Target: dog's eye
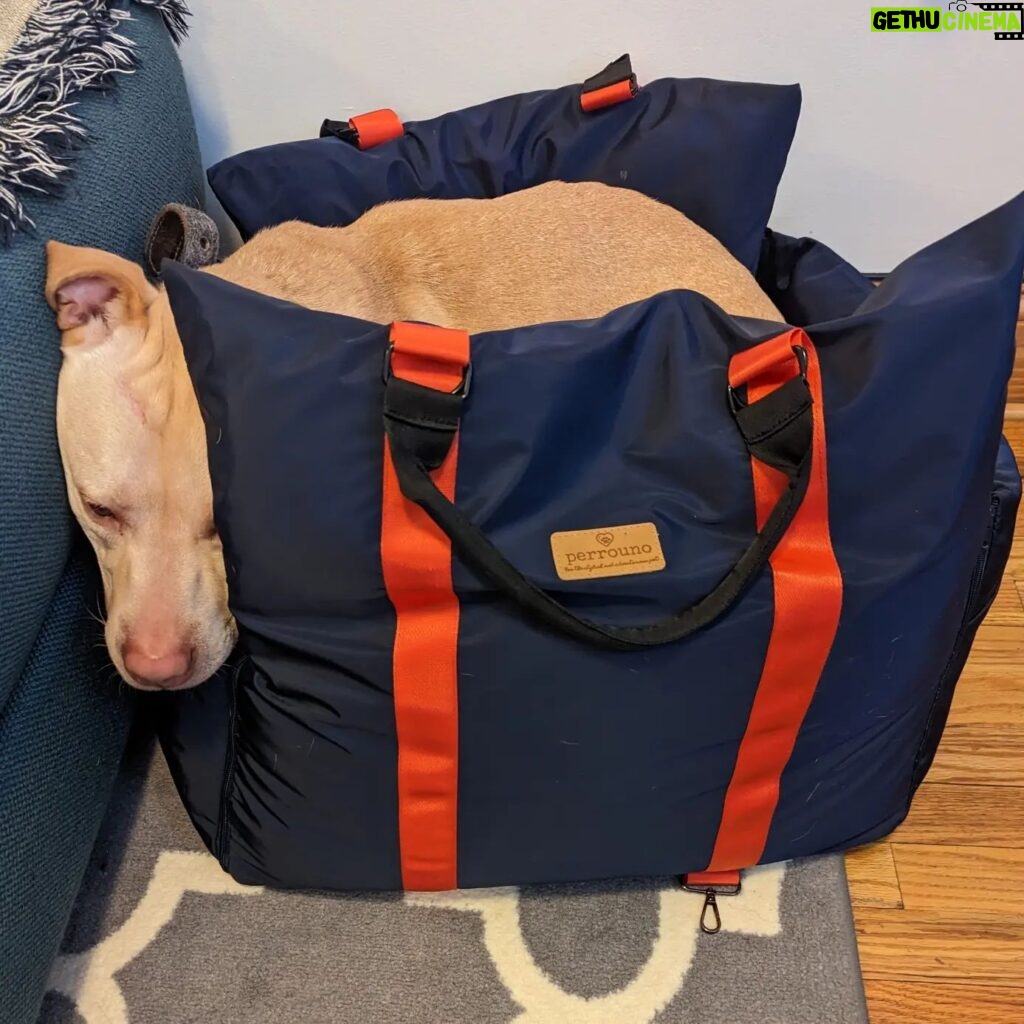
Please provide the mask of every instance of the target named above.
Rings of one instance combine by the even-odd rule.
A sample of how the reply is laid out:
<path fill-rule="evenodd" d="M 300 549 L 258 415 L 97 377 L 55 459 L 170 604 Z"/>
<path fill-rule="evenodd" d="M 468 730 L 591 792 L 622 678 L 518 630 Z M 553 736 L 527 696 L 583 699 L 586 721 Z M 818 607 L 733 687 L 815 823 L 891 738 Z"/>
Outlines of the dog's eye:
<path fill-rule="evenodd" d="M 115 512 L 108 507 L 98 503 L 86 500 L 85 503 L 86 507 L 93 518 L 103 520 L 117 521 L 118 518 Z"/>

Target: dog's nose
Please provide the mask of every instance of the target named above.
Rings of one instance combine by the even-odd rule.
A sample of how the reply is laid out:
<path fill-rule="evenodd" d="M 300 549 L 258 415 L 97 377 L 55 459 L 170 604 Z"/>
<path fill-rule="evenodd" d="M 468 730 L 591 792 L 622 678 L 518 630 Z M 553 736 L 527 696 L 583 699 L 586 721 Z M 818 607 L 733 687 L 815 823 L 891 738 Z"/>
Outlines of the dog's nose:
<path fill-rule="evenodd" d="M 194 648 L 186 644 L 157 645 L 145 643 L 136 638 L 130 638 L 123 644 L 121 652 L 125 669 L 134 681 L 141 686 L 174 689 L 184 684 L 190 677 L 194 660 Z"/>

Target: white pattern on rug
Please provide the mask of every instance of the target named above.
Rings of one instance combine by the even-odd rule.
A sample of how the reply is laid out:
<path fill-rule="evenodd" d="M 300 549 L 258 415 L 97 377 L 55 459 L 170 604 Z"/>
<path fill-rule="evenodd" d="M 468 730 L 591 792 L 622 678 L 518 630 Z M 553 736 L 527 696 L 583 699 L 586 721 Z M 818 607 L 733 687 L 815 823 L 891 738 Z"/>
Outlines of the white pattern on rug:
<path fill-rule="evenodd" d="M 564 991 L 545 974 L 530 953 L 520 927 L 517 888 L 432 894 L 406 893 L 407 905 L 480 913 L 483 922 L 485 946 L 504 986 L 524 1011 L 512 1024 L 633 1024 L 649 1024 L 679 992 L 688 974 L 696 950 L 703 895 L 677 888 L 660 891 L 658 933 L 648 960 L 631 982 L 616 992 L 589 999 Z M 754 869 L 745 875 L 743 891 L 723 911 L 722 931 L 769 938 L 780 933 L 779 899 L 786 864 Z"/>
<path fill-rule="evenodd" d="M 648 960 L 627 986 L 603 996 L 589 999 L 564 991 L 540 968 L 529 950 L 520 926 L 519 889 L 513 888 L 405 894 L 407 906 L 477 913 L 483 922 L 483 943 L 504 986 L 523 1011 L 513 1024 L 650 1024 L 680 991 L 689 972 L 697 946 L 702 896 L 675 888 L 660 891 L 658 933 Z M 173 918 L 186 892 L 231 896 L 259 895 L 265 889 L 237 884 L 210 854 L 167 850 L 159 855 L 145 893 L 126 920 L 115 932 L 82 953 L 63 955 L 56 961 L 49 987 L 72 1002 L 86 1024 L 131 1024 L 129 1010 L 115 975 L 149 946 Z M 767 938 L 780 934 L 780 894 L 786 867 L 784 863 L 748 871 L 741 896 L 729 899 L 723 910 L 723 931 Z"/>

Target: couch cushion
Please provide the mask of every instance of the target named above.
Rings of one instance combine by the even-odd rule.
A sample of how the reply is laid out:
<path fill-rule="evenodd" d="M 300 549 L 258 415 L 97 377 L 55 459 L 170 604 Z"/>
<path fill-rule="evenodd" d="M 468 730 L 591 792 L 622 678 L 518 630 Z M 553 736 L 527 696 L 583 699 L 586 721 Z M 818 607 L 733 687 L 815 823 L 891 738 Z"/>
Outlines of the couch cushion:
<path fill-rule="evenodd" d="M 35 1020 L 44 985 L 81 880 L 99 823 L 105 810 L 127 732 L 131 706 L 123 692 L 125 687 L 98 681 L 106 656 L 96 648 L 96 629 L 80 613 L 85 602 L 96 598 L 95 559 L 83 542 L 64 573 L 22 675 L 0 715 L 0 1020 L 7 1024 L 30 1024 Z"/>

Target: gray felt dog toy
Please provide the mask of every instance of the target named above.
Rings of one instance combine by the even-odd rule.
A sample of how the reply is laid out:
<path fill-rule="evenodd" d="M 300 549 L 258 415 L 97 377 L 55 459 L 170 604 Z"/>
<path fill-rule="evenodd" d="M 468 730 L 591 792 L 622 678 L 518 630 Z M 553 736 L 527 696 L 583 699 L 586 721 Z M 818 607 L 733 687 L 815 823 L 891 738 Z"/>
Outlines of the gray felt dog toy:
<path fill-rule="evenodd" d="M 147 265 L 154 275 L 159 276 L 161 262 L 165 259 L 172 259 L 193 268 L 203 267 L 217 261 L 219 250 L 219 233 L 216 225 L 208 215 L 198 209 L 175 203 L 164 206 L 153 219 L 145 243 L 145 254 Z"/>

